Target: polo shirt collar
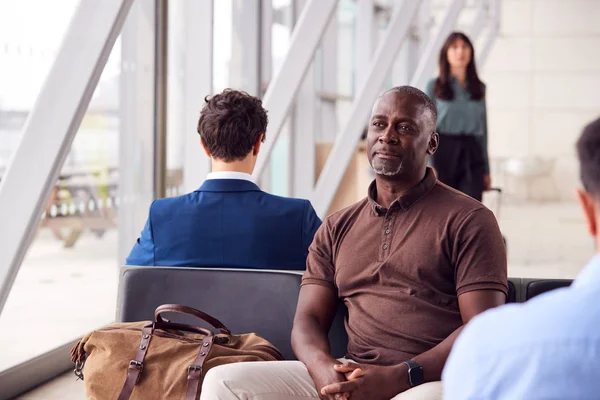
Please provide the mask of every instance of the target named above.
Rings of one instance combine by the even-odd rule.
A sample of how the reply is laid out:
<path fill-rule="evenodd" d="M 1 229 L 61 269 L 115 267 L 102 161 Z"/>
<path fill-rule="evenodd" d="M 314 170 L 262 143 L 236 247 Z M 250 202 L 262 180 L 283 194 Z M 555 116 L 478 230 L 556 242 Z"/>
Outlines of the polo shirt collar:
<path fill-rule="evenodd" d="M 437 180 L 431 168 L 427 167 L 425 177 L 415 186 L 404 195 L 396 199 L 390 206 L 389 210 L 395 210 L 399 208 L 403 210 L 407 210 L 414 204 L 420 200 L 431 191 L 431 189 L 436 185 Z M 385 215 L 388 210 L 377 203 L 377 194 L 376 179 L 370 185 L 368 189 L 368 200 L 374 212 L 378 215 Z"/>

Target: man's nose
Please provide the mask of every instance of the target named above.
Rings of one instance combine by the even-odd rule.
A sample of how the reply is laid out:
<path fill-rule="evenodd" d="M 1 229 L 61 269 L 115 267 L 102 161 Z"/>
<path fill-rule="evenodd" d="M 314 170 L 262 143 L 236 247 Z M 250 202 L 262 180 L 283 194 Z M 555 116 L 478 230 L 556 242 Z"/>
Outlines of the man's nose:
<path fill-rule="evenodd" d="M 379 138 L 379 142 L 389 144 L 397 144 L 398 141 L 396 137 L 391 130 L 392 129 L 387 129 L 387 130 L 383 132 L 381 136 Z"/>

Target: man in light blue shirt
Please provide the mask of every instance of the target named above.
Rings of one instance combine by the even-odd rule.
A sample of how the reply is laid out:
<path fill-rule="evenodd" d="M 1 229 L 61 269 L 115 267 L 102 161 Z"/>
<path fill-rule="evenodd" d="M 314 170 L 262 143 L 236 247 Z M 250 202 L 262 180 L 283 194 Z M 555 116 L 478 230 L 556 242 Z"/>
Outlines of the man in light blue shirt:
<path fill-rule="evenodd" d="M 570 287 L 550 292 L 535 298 L 522 305 L 514 304 L 490 310 L 473 319 L 465 328 L 455 343 L 443 373 L 444 400 L 483 399 L 531 400 L 540 399 L 600 399 L 600 255 L 596 254 Z M 596 239 L 596 250 L 600 253 L 600 119 L 586 126 L 577 144 L 584 190 L 579 191 L 578 196 L 584 212 L 591 235 Z"/>

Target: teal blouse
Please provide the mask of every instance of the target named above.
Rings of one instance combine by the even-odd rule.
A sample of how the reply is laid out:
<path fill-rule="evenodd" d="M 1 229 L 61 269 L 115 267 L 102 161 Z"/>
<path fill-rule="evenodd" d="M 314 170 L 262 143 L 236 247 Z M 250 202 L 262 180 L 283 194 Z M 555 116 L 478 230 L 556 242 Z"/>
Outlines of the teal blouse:
<path fill-rule="evenodd" d="M 487 141 L 487 119 L 485 98 L 481 100 L 471 100 L 469 92 L 460 84 L 458 80 L 452 77 L 451 83 L 454 94 L 453 100 L 445 100 L 435 97 L 434 90 L 435 79 L 431 79 L 428 83 L 425 91 L 427 95 L 435 101 L 437 108 L 438 115 L 437 122 L 437 131 L 449 135 L 453 135 L 462 134 L 475 136 L 480 142 L 483 150 L 486 167 L 486 173 L 489 173 L 489 162 Z"/>

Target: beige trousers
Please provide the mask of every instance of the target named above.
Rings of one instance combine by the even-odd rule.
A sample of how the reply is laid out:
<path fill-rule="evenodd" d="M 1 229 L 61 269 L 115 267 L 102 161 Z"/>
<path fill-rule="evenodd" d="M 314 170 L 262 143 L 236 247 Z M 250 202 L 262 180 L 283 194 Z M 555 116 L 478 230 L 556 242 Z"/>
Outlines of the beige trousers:
<path fill-rule="evenodd" d="M 254 362 L 229 364 L 213 368 L 205 375 L 200 400 L 288 400 L 319 399 L 318 394 L 313 382 L 304 364 L 298 361 L 280 361 L 276 362 Z M 395 396 L 392 400 L 442 400 L 442 382 L 430 382 L 416 387 Z"/>

